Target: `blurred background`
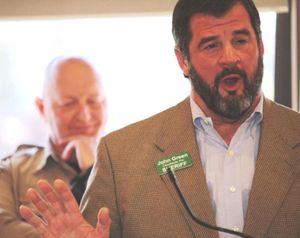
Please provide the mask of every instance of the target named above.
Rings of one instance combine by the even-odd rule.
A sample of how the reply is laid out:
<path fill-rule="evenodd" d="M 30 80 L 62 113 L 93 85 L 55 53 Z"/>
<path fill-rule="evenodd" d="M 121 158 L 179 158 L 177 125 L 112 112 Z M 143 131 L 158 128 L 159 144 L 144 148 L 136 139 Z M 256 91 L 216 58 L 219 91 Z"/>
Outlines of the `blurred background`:
<path fill-rule="evenodd" d="M 173 51 L 174 43 L 171 32 L 171 14 L 176 1 L 140 1 L 136 0 L 124 1 L 95 1 L 91 0 L 74 2 L 70 0 L 59 1 L 55 0 L 40 1 L 36 0 L 22 1 L 15 0 L 5 1 L 0 1 L 0 126 L 0 157 L 6 156 L 13 152 L 18 144 L 43 144 L 47 134 L 47 130 L 35 107 L 34 101 L 36 97 L 41 95 L 45 67 L 51 59 L 59 55 L 68 55 L 83 56 L 89 59 L 98 70 L 103 80 L 108 102 L 108 122 L 106 128 L 107 133 L 154 114 L 176 104 L 189 95 L 190 88 L 188 80 L 184 78 L 178 65 Z M 267 97 L 299 111 L 299 93 L 298 50 L 291 50 L 298 45 L 298 33 L 295 25 L 299 20 L 299 6 L 297 2 L 280 0 L 267 3 L 259 0 L 257 2 L 261 15 L 263 38 L 265 45 L 263 91 Z"/>

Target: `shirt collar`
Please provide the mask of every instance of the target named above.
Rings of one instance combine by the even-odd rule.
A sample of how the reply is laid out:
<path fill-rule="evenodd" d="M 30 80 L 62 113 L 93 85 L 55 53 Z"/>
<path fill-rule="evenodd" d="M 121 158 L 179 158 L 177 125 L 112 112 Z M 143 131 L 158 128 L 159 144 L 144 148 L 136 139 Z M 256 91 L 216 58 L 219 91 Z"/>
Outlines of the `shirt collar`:
<path fill-rule="evenodd" d="M 37 172 L 41 170 L 46 167 L 47 163 L 52 160 L 53 161 L 60 162 L 60 161 L 49 139 L 44 148 L 43 153 L 40 157 L 40 158 L 37 163 L 34 172 Z"/>

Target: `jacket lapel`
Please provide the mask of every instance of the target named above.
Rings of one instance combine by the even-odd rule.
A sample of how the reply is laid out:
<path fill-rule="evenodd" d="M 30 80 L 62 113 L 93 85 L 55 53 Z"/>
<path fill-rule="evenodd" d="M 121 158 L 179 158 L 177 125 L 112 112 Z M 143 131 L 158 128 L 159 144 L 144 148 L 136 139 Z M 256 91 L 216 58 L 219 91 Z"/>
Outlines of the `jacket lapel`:
<path fill-rule="evenodd" d="M 174 113 L 170 113 L 168 117 L 166 117 L 164 128 L 156 139 L 155 143 L 158 149 L 162 151 L 165 157 L 167 157 L 185 152 L 189 153 L 194 164 L 190 167 L 176 171 L 176 177 L 182 192 L 194 213 L 200 219 L 208 223 L 215 225 L 213 213 L 205 178 L 198 151 L 190 107 L 189 99 L 186 100 L 174 108 Z M 185 221 L 193 233 L 198 237 L 197 234 L 207 234 L 210 238 L 217 237 L 217 232 L 212 232 L 202 227 L 194 222 L 187 213 L 177 194 L 174 186 L 167 175 L 163 175 L 161 178 L 168 190 L 185 220 Z"/>
<path fill-rule="evenodd" d="M 279 118 L 284 115 L 279 115 L 273 103 L 267 100 L 264 103 L 263 123 L 262 123 L 260 143 L 257 161 L 256 162 L 256 168 L 249 200 L 244 232 L 252 235 L 255 237 L 263 237 L 279 209 L 282 202 L 292 183 L 296 176 L 299 169 L 298 166 L 293 166 L 295 161 L 292 160 L 300 157 L 300 151 L 299 140 L 300 136 L 299 132 L 291 131 L 287 131 L 286 123 L 289 123 L 288 118 Z"/>
<path fill-rule="evenodd" d="M 284 110 L 282 115 L 278 115 L 278 107 L 273 103 L 265 99 L 264 106 L 264 117 L 262 125 L 260 143 L 255 173 L 253 180 L 252 189 L 249 200 L 245 223 L 244 232 L 255 237 L 263 237 L 279 209 L 282 202 L 299 170 L 299 166 L 295 166 L 296 159 L 300 157 L 300 129 L 297 131 L 288 131 L 286 125 L 290 121 L 285 116 Z M 162 153 L 164 157 L 179 154 L 183 152 L 188 152 L 191 156 L 193 163 L 191 167 L 176 171 L 177 180 L 182 191 L 191 208 L 197 217 L 210 224 L 215 225 L 214 216 L 205 177 L 199 156 L 190 107 L 189 100 L 187 99 L 172 110 L 165 119 L 165 125 L 155 140 L 155 145 Z M 217 233 L 204 228 L 194 222 L 187 213 L 180 200 L 173 185 L 167 175 L 163 175 L 161 178 L 167 189 L 180 211 L 185 222 L 197 238 L 200 234 L 204 237 L 218 237 Z"/>

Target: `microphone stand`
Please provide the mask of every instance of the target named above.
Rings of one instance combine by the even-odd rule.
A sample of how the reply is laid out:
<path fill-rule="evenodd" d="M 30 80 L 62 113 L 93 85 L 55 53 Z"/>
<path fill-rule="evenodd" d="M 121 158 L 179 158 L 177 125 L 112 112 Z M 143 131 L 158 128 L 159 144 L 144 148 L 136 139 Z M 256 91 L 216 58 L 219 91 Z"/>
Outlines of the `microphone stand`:
<path fill-rule="evenodd" d="M 209 229 L 215 230 L 218 231 L 223 232 L 234 235 L 244 238 L 255 238 L 251 236 L 240 232 L 234 231 L 230 229 L 220 227 L 211 225 L 211 224 L 206 223 L 198 218 L 197 217 L 194 213 L 190 207 L 183 194 L 177 182 L 176 176 L 174 171 L 169 167 L 167 170 L 168 175 L 171 181 L 174 185 L 176 189 L 176 191 L 179 196 L 182 203 L 189 214 L 194 221 L 200 225 Z"/>

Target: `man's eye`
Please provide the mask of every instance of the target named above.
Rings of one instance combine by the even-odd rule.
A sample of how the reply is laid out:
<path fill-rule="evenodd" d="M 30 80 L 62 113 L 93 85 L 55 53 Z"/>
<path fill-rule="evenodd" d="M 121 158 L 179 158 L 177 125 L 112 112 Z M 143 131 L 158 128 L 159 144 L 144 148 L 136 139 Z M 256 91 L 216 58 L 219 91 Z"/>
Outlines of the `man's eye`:
<path fill-rule="evenodd" d="M 211 44 L 207 44 L 204 48 L 204 50 L 211 50 L 215 49 L 220 45 L 217 43 L 209 43 Z"/>
<path fill-rule="evenodd" d="M 243 39 L 236 39 L 238 40 L 234 40 L 234 44 L 237 45 L 243 45 L 247 43 L 247 40 Z"/>
<path fill-rule="evenodd" d="M 64 104 L 63 102 L 62 107 L 68 108 L 72 107 L 75 103 L 73 102 L 67 102 L 65 103 Z"/>
<path fill-rule="evenodd" d="M 102 103 L 98 100 L 88 100 L 88 103 L 87 101 L 88 105 L 93 106 L 98 106 Z"/>

